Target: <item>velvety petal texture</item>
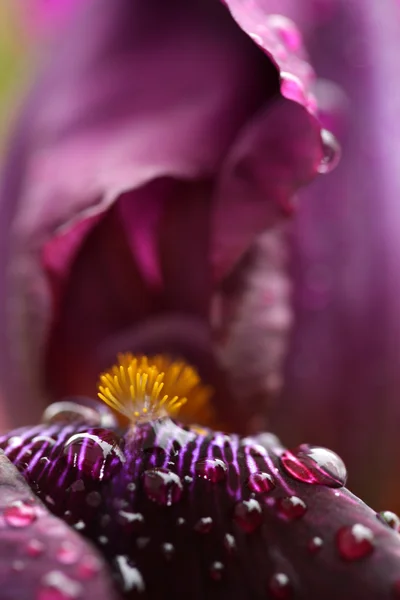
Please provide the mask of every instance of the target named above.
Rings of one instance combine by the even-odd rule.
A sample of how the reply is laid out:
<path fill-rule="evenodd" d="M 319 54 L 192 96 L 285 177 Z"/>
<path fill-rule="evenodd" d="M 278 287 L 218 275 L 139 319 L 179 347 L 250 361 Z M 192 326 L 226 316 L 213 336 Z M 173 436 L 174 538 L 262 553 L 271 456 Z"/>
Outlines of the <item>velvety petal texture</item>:
<path fill-rule="evenodd" d="M 19 473 L 2 452 L 0 456 L 0 593 L 2 600 L 46 600 L 50 599 L 73 600 L 82 597 L 115 600 L 118 596 L 114 589 L 103 559 L 97 550 L 64 522 L 52 515 L 38 499 L 27 485 Z"/>
<path fill-rule="evenodd" d="M 167 418 L 140 424 L 125 431 L 85 425 L 70 406 L 69 423 L 57 411 L 47 412 L 47 424 L 15 430 L 0 439 L 1 446 L 29 483 L 51 510 L 96 544 L 108 562 L 118 588 L 128 598 L 210 598 L 243 600 L 284 598 L 350 600 L 357 598 L 380 600 L 393 598 L 398 584 L 400 565 L 400 536 L 385 521 L 343 487 L 347 474 L 341 459 L 329 450 L 304 445 L 291 452 L 285 451 L 275 436 L 265 433 L 248 439 L 196 427 L 185 427 Z M 396 517 L 385 516 L 393 528 L 397 526 Z"/>

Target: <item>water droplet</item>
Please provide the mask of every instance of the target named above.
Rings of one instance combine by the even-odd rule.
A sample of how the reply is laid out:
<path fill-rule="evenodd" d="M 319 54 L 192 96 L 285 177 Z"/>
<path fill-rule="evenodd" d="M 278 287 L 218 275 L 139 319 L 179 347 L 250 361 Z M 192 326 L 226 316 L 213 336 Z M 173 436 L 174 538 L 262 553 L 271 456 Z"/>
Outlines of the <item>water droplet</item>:
<path fill-rule="evenodd" d="M 116 419 L 108 407 L 97 401 L 90 398 L 81 397 L 77 398 L 66 399 L 49 405 L 43 413 L 41 421 L 48 424 L 67 423 L 83 423 L 89 427 L 98 427 L 111 428 L 117 425 Z"/>
<path fill-rule="evenodd" d="M 29 540 L 26 547 L 26 551 L 29 556 L 33 557 L 37 557 L 43 554 L 45 548 L 44 544 L 40 541 L 36 539 L 33 539 Z"/>
<path fill-rule="evenodd" d="M 81 584 L 71 579 L 59 571 L 52 571 L 44 576 L 37 596 L 37 600 L 74 600 L 81 596 L 82 588 Z"/>
<path fill-rule="evenodd" d="M 148 498 L 151 500 L 160 504 L 169 506 L 179 501 L 181 497 L 183 488 L 181 480 L 178 475 L 166 469 L 160 468 L 154 468 L 156 469 L 146 470 L 143 476 L 144 480 L 144 488 Z"/>
<path fill-rule="evenodd" d="M 254 499 L 242 501 L 236 504 L 234 511 L 234 519 L 239 526 L 247 533 L 251 533 L 257 529 L 262 523 L 262 510 L 258 501 Z"/>
<path fill-rule="evenodd" d="M 161 547 L 163 555 L 167 560 L 171 560 L 175 552 L 175 548 L 174 548 L 173 544 L 169 543 L 163 543 Z"/>
<path fill-rule="evenodd" d="M 289 578 L 286 574 L 282 573 L 276 573 L 271 577 L 269 584 L 269 590 L 274 598 L 281 600 L 289 600 L 292 596 L 292 589 Z"/>
<path fill-rule="evenodd" d="M 206 458 L 198 461 L 195 465 L 195 469 L 196 475 L 200 477 L 213 483 L 216 483 L 222 481 L 226 478 L 227 470 L 227 466 L 223 460 L 216 458 Z"/>
<path fill-rule="evenodd" d="M 315 554 L 320 551 L 323 545 L 323 539 L 317 536 L 311 539 L 308 545 L 308 549 L 311 554 Z"/>
<path fill-rule="evenodd" d="M 334 452 L 328 449 L 316 446 L 311 446 L 306 444 L 302 444 L 292 451 L 285 451 L 280 457 L 281 465 L 288 474 L 295 479 L 305 483 L 323 485 L 334 488 L 341 487 L 345 484 L 347 477 L 347 470 L 341 458 Z"/>
<path fill-rule="evenodd" d="M 278 502 L 278 510 L 279 514 L 289 520 L 292 520 L 300 518 L 304 515 L 307 509 L 305 502 L 296 496 L 289 496 L 291 497 L 281 498 Z"/>
<path fill-rule="evenodd" d="M 91 555 L 87 555 L 81 559 L 77 569 L 77 576 L 79 579 L 86 580 L 91 579 L 99 573 L 101 569 L 101 564 L 100 560 L 96 557 Z"/>
<path fill-rule="evenodd" d="M 46 448 L 50 449 L 51 448 L 56 444 L 55 440 L 49 436 L 43 435 L 38 436 L 34 437 L 30 443 L 30 448 L 31 450 L 36 451 L 42 450 Z"/>
<path fill-rule="evenodd" d="M 186 521 L 183 517 L 179 517 L 177 520 L 177 525 L 181 527 L 182 526 L 186 523 Z"/>
<path fill-rule="evenodd" d="M 120 440 L 116 434 L 110 430 L 100 429 L 93 429 L 88 432 L 75 434 L 69 438 L 64 447 L 64 454 L 69 465 L 81 472 L 86 476 L 94 479 L 105 480 L 113 476 L 120 468 L 125 460 L 125 458 L 119 445 Z"/>
<path fill-rule="evenodd" d="M 300 79 L 290 73 L 286 72 L 281 72 L 281 76 L 280 83 L 281 94 L 286 98 L 294 101 L 303 105 L 307 104 L 307 99 L 305 93 L 304 88 Z"/>
<path fill-rule="evenodd" d="M 115 557 L 115 563 L 120 575 L 121 585 L 123 592 L 127 592 L 134 591 L 141 593 L 145 591 L 145 585 L 144 580 L 141 574 L 137 568 L 130 564 L 129 557 L 122 555 Z"/>
<path fill-rule="evenodd" d="M 336 168 L 340 160 L 341 156 L 341 148 L 339 142 L 331 132 L 325 129 L 321 129 L 321 136 L 323 148 L 323 157 L 317 169 L 319 173 L 324 174 L 329 173 Z"/>
<path fill-rule="evenodd" d="M 37 517 L 37 513 L 35 508 L 22 502 L 16 502 L 4 510 L 4 519 L 7 524 L 15 528 L 21 528 L 26 527 L 30 525 L 35 521 Z"/>
<path fill-rule="evenodd" d="M 224 544 L 225 548 L 229 554 L 233 554 L 236 550 L 236 541 L 233 535 L 228 533 L 224 535 Z"/>
<path fill-rule="evenodd" d="M 390 511 L 382 511 L 377 515 L 380 520 L 384 522 L 391 528 L 398 532 L 400 532 L 400 518 L 394 513 Z"/>
<path fill-rule="evenodd" d="M 361 524 L 356 524 L 354 525 L 341 528 L 338 532 L 336 540 L 338 549 L 340 554 L 343 559 L 350 561 L 358 560 L 371 554 L 374 548 L 374 536 L 372 530 Z"/>
<path fill-rule="evenodd" d="M 248 479 L 247 485 L 253 492 L 260 493 L 267 493 L 271 491 L 275 488 L 275 482 L 272 476 L 265 472 L 260 471 L 251 474 Z"/>
<path fill-rule="evenodd" d="M 108 537 L 103 535 L 102 535 L 98 537 L 98 542 L 102 545 L 107 545 L 109 541 Z"/>
<path fill-rule="evenodd" d="M 220 581 L 222 578 L 224 570 L 224 564 L 218 561 L 214 561 L 211 566 L 210 569 L 210 574 L 212 579 L 216 581 Z"/>
<path fill-rule="evenodd" d="M 130 531 L 134 531 L 136 532 L 140 530 L 144 524 L 144 518 L 142 514 L 123 510 L 120 510 L 117 515 L 117 522 L 125 527 Z"/>
<path fill-rule="evenodd" d="M 73 564 L 77 562 L 80 554 L 79 549 L 75 545 L 68 541 L 64 541 L 56 551 L 56 558 L 60 563 L 68 565 Z"/>
<path fill-rule="evenodd" d="M 287 48 L 296 53 L 302 47 L 302 37 L 300 31 L 292 20 L 282 15 L 275 14 L 269 16 L 267 20 L 268 24 L 268 27 L 276 32 L 281 40 Z"/>
<path fill-rule="evenodd" d="M 203 517 L 195 524 L 194 529 L 195 531 L 199 533 L 206 534 L 210 532 L 213 526 L 213 521 L 211 517 Z"/>

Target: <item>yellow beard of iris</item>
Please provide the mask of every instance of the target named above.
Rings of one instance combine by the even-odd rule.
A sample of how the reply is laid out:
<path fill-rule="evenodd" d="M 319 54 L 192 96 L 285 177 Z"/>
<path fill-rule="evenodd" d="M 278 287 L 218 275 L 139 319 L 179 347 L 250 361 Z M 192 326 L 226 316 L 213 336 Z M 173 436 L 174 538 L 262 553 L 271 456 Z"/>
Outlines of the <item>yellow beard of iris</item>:
<path fill-rule="evenodd" d="M 128 353 L 118 355 L 118 363 L 109 370 L 100 375 L 100 380 L 98 386 L 98 397 L 113 409 L 129 419 L 132 424 L 148 421 L 167 416 L 174 417 L 180 412 L 180 419 L 188 422 L 196 422 L 208 425 L 212 420 L 213 413 L 209 402 L 212 392 L 211 388 L 203 385 L 196 370 L 182 361 L 173 361 L 161 354 L 153 357 L 137 356 Z"/>

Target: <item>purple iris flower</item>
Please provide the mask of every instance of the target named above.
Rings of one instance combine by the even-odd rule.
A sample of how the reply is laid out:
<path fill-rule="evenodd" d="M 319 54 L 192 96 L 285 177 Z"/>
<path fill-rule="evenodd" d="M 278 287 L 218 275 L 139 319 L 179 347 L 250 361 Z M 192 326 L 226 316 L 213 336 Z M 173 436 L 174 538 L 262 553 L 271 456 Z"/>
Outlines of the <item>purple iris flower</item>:
<path fill-rule="evenodd" d="M 358 337 L 364 321 L 350 322 L 331 312 L 317 320 L 318 332 L 308 325 L 309 317 L 329 306 L 333 271 L 303 269 L 302 260 L 294 266 L 299 324 L 287 370 L 286 389 L 275 410 L 271 405 L 281 388 L 293 317 L 287 236 L 301 186 L 334 167 L 340 150 L 327 127 L 344 139 L 344 153 L 361 140 L 365 114 L 345 121 L 353 90 L 376 90 L 377 78 L 356 80 L 364 54 L 356 43 L 356 60 L 338 74 L 318 57 L 318 49 L 336 32 L 340 41 L 352 32 L 354 14 L 363 18 L 357 31 L 381 31 L 383 19 L 395 40 L 397 6 L 374 11 L 362 3 L 328 2 L 284 3 L 286 13 L 301 25 L 322 72 L 339 84 L 316 83 L 296 25 L 276 13 L 274 1 L 161 0 L 92 0 L 76 11 L 74 23 L 64 33 L 27 103 L 10 148 L 0 194 L 2 221 L 0 244 L 0 379 L 10 424 L 15 428 L 0 438 L 0 516 L 2 549 L 0 598 L 50 600 L 131 598 L 338 599 L 394 598 L 400 596 L 400 521 L 393 512 L 377 514 L 344 488 L 348 474 L 340 456 L 321 446 L 301 444 L 288 452 L 271 433 L 259 433 L 271 418 L 288 441 L 306 433 L 318 443 L 342 447 L 325 401 L 345 419 L 344 451 L 349 449 L 355 426 L 340 402 L 362 402 L 365 362 L 359 346 L 366 340 L 377 342 L 384 364 L 388 326 L 380 339 L 377 325 L 370 338 Z M 311 197 L 309 212 L 300 223 L 299 256 L 303 261 L 308 247 L 302 237 L 309 228 L 310 256 L 318 255 L 325 235 L 335 251 L 335 219 L 323 220 L 312 196 L 352 196 L 339 170 L 301 195 Z M 339 378 L 326 377 L 323 334 L 326 321 L 339 358 L 328 365 Z M 122 418 L 94 400 L 99 373 L 109 368 L 118 352 L 133 352 L 100 378 L 99 394 Z M 372 193 L 363 164 L 345 177 Z M 343 264 L 333 261 L 338 288 L 342 289 Z M 346 342 L 357 358 L 357 370 L 346 359 Z M 172 361 L 175 357 L 195 365 L 199 373 Z M 378 92 L 374 102 L 383 116 L 385 105 Z M 371 200 L 365 221 L 373 229 Z M 379 251 L 380 238 L 376 230 L 371 238 Z M 389 60 L 385 53 L 378 63 L 386 67 Z M 369 324 L 367 303 L 361 316 Z M 334 106 L 324 106 L 325 99 L 336 99 Z"/>

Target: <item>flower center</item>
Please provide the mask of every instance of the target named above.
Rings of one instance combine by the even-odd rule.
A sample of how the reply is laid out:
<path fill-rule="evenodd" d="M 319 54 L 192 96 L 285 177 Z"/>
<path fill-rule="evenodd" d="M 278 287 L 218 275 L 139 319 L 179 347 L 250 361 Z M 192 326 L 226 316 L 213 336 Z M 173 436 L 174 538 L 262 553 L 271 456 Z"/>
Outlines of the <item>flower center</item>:
<path fill-rule="evenodd" d="M 158 355 L 153 357 L 137 356 L 128 353 L 118 355 L 118 362 L 107 371 L 101 374 L 98 386 L 98 397 L 114 410 L 128 418 L 131 423 L 144 422 L 167 416 L 174 417 L 178 412 L 182 412 L 183 416 L 202 423 L 208 423 L 211 419 L 211 408 L 209 404 L 212 389 L 203 385 L 196 370 L 182 361 L 173 361 L 164 355 Z"/>

